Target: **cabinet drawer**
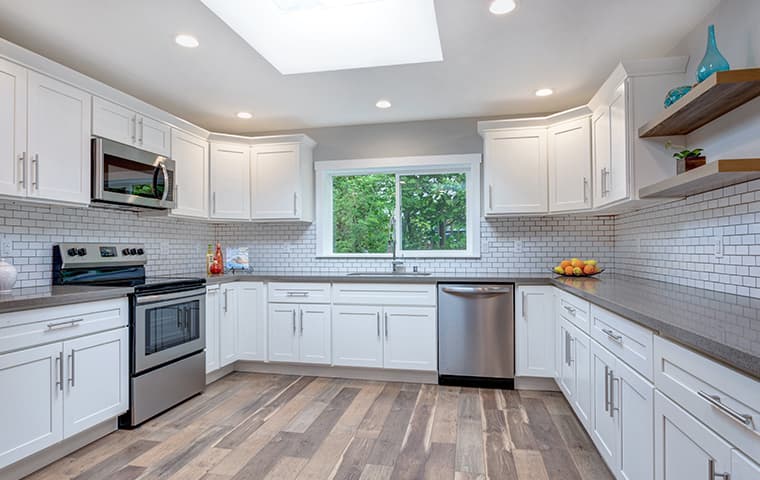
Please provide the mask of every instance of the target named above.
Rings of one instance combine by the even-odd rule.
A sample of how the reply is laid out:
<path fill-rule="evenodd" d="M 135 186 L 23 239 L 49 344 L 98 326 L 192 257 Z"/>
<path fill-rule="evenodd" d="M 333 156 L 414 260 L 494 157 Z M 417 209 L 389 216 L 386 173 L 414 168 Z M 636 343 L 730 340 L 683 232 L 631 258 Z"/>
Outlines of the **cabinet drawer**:
<path fill-rule="evenodd" d="M 331 288 L 329 283 L 270 283 L 268 286 L 268 295 L 269 302 L 304 303 L 330 303 L 330 294 Z"/>
<path fill-rule="evenodd" d="M 558 290 L 557 301 L 557 311 L 562 316 L 586 333 L 589 333 L 589 318 L 590 304 L 586 301 L 572 295 L 561 290 Z"/>
<path fill-rule="evenodd" d="M 121 299 L 38 309 L 5 314 L 0 316 L 0 352 L 10 351 L 67 339 L 121 327 L 127 326 L 129 321 L 128 300 Z"/>
<path fill-rule="evenodd" d="M 661 391 L 722 437 L 756 461 L 760 460 L 760 382 L 717 363 L 692 351 L 677 345 L 660 337 L 654 337 L 655 368 L 654 375 L 656 389 Z"/>
<path fill-rule="evenodd" d="M 652 354 L 653 332 L 630 321 L 599 307 L 591 305 L 590 336 L 646 378 L 651 381 L 653 368 Z"/>
<path fill-rule="evenodd" d="M 333 303 L 338 304 L 383 305 L 394 305 L 405 306 L 409 305 L 426 306 L 436 306 L 436 288 L 433 284 L 382 284 L 342 283 L 333 285 Z"/>

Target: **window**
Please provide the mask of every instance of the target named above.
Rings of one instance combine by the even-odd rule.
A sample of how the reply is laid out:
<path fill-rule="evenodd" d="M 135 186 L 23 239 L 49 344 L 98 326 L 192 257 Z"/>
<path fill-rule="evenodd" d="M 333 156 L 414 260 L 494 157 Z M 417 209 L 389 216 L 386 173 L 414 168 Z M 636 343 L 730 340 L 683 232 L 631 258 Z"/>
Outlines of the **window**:
<path fill-rule="evenodd" d="M 473 257 L 479 255 L 479 213 L 480 155 L 452 155 L 446 156 L 317 162 L 317 206 L 318 256 L 391 256 L 395 252 L 396 256 L 419 257 Z"/>

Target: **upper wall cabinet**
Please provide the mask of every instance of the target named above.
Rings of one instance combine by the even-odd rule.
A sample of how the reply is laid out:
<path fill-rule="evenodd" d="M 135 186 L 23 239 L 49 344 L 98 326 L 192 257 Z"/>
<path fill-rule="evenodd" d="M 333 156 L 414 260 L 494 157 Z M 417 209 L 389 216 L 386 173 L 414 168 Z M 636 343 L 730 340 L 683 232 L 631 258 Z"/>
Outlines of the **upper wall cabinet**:
<path fill-rule="evenodd" d="M 484 203 L 486 216 L 521 213 L 546 213 L 548 209 L 546 128 L 509 128 L 484 131 L 484 174 L 485 196 Z"/>
<path fill-rule="evenodd" d="M 284 220 L 312 222 L 314 212 L 314 179 L 313 150 L 315 143 L 306 135 L 296 135 L 287 137 L 268 137 L 253 140 L 259 143 L 252 145 L 251 156 L 251 217 L 253 221 Z"/>
<path fill-rule="evenodd" d="M 230 220 L 250 220 L 250 145 L 211 143 L 210 163 L 211 207 L 210 215 L 211 219 Z"/>
<path fill-rule="evenodd" d="M 31 71 L 12 63 L 0 60 L 0 186 L 0 194 L 18 197 L 57 202 L 88 204 L 90 199 L 90 95 L 69 85 Z"/>
<path fill-rule="evenodd" d="M 590 120 L 588 116 L 551 126 L 548 130 L 549 186 L 549 207 L 552 212 L 574 211 L 587 209 L 591 208 L 591 147 Z"/>
<path fill-rule="evenodd" d="M 168 125 L 106 100 L 96 97 L 93 101 L 92 116 L 92 124 L 93 135 L 103 137 L 121 143 L 134 146 L 147 151 L 169 157 L 170 151 L 171 129 Z"/>
<path fill-rule="evenodd" d="M 209 214 L 208 203 L 209 164 L 208 143 L 205 139 L 176 130 L 172 128 L 172 158 L 176 162 L 175 195 L 177 206 L 172 211 L 172 215 L 199 218 L 207 218 Z"/>

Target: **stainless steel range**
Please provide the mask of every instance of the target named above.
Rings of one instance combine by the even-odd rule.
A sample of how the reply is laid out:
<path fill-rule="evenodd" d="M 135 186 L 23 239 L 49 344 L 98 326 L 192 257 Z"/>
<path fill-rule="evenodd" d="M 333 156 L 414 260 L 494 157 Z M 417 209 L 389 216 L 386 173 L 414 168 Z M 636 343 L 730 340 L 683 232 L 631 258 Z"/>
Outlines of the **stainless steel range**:
<path fill-rule="evenodd" d="M 130 297 L 130 410 L 119 419 L 122 427 L 133 427 L 204 390 L 205 382 L 205 278 L 145 277 L 146 254 L 143 245 L 124 244 L 77 243 L 55 245 L 53 249 L 53 284 L 58 285 L 134 286 L 134 292 Z"/>

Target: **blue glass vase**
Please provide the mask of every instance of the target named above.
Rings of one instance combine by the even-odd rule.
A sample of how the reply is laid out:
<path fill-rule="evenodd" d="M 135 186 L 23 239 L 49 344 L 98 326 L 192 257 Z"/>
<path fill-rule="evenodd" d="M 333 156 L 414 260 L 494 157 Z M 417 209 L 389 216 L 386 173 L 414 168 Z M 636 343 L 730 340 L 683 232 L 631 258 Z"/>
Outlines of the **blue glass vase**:
<path fill-rule="evenodd" d="M 704 57 L 697 68 L 697 78 L 698 82 L 702 82 L 715 72 L 722 71 L 726 71 L 730 69 L 730 65 L 717 48 L 714 25 L 709 25 L 708 30 L 708 37 L 706 51 Z"/>

